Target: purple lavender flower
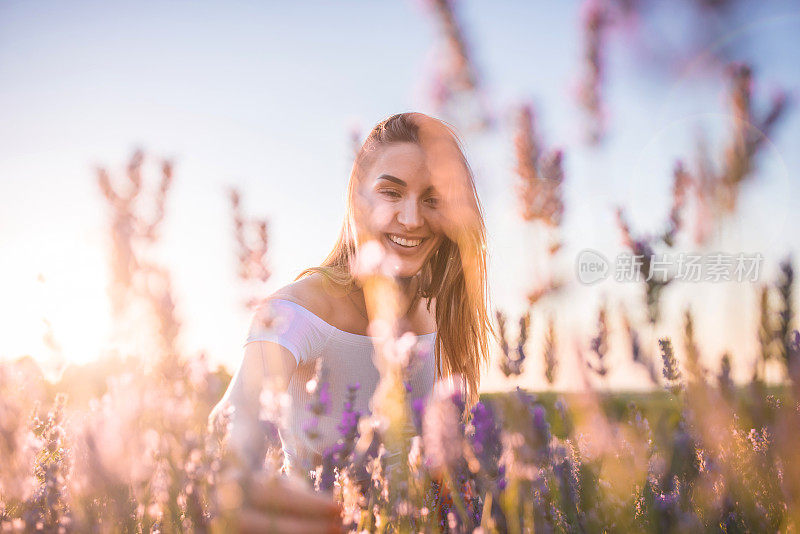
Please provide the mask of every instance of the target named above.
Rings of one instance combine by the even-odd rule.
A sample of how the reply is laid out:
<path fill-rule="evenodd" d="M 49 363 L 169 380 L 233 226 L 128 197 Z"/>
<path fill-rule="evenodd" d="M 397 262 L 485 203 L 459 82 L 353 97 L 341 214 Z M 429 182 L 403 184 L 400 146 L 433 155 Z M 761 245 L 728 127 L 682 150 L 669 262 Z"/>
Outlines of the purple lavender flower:
<path fill-rule="evenodd" d="M 545 377 L 548 383 L 552 386 L 555 380 L 558 367 L 558 360 L 555 346 L 556 342 L 554 321 L 551 316 L 548 321 L 548 326 L 545 341 L 544 355 L 545 369 Z"/>
<path fill-rule="evenodd" d="M 517 387 L 516 392 L 517 397 L 528 413 L 531 421 L 526 430 L 526 441 L 524 447 L 528 449 L 538 462 L 545 464 L 549 462 L 551 454 L 550 447 L 550 443 L 552 437 L 549 424 L 546 419 L 546 411 L 544 407 L 536 401 L 534 397 Z"/>
<path fill-rule="evenodd" d="M 524 349 L 524 345 L 527 339 L 530 317 L 530 310 L 520 318 L 520 332 L 517 344 L 516 351 L 512 353 L 507 339 L 505 326 L 506 322 L 505 314 L 497 309 L 496 316 L 503 355 L 500 361 L 501 370 L 506 377 L 511 376 L 516 376 L 522 373 L 522 365 L 526 357 Z"/>
<path fill-rule="evenodd" d="M 38 414 L 34 414 L 32 432 L 41 442 L 41 449 L 37 452 L 33 472 L 37 486 L 33 493 L 23 504 L 23 518 L 27 530 L 60 532 L 71 520 L 67 496 L 67 484 L 70 473 L 70 463 L 68 458 L 71 452 L 66 443 L 66 434 L 63 426 L 64 418 L 63 414 L 67 396 L 63 394 L 58 394 L 55 399 L 53 408 L 47 415 L 46 419 L 40 419 Z"/>
<path fill-rule="evenodd" d="M 471 423 L 474 430 L 470 438 L 471 444 L 476 455 L 481 464 L 481 466 L 485 471 L 494 472 L 497 468 L 497 464 L 501 451 L 502 447 L 500 439 L 500 430 L 498 425 L 495 421 L 495 415 L 491 405 L 479 401 L 472 410 L 472 419 Z"/>
<path fill-rule="evenodd" d="M 691 184 L 692 178 L 688 171 L 686 170 L 682 161 L 678 160 L 675 164 L 673 171 L 673 182 L 672 195 L 673 201 L 670 211 L 668 227 L 664 233 L 662 239 L 666 245 L 672 247 L 674 244 L 676 234 L 682 227 L 682 220 L 681 211 L 685 203 L 689 186 Z"/>
<path fill-rule="evenodd" d="M 431 6 L 433 14 L 438 23 L 445 47 L 442 52 L 441 61 L 437 66 L 432 85 L 432 95 L 436 106 L 442 114 L 458 113 L 463 116 L 466 107 L 469 111 L 467 118 L 469 127 L 482 130 L 491 126 L 493 120 L 484 100 L 484 95 L 480 87 L 480 76 L 472 58 L 472 54 L 453 2 L 449 0 L 430 0 L 426 3 Z M 465 101 L 470 102 L 469 106 L 464 106 Z"/>
<path fill-rule="evenodd" d="M 319 439 L 320 435 L 319 430 L 319 419 L 316 417 L 312 417 L 312 418 L 304 422 L 301 427 L 303 431 L 311 440 L 315 440 Z"/>
<path fill-rule="evenodd" d="M 507 484 L 507 480 L 505 476 L 506 472 L 506 467 L 502 463 L 498 468 L 498 477 L 499 477 L 497 486 L 498 490 L 502 491 L 506 488 Z"/>
<path fill-rule="evenodd" d="M 425 448 L 427 464 L 433 467 L 443 467 L 451 469 L 463 458 L 463 438 L 464 431 L 461 422 L 461 416 L 462 410 L 458 409 L 456 401 L 458 394 L 451 396 L 434 400 L 426 410 L 423 422 L 423 437 Z"/>
<path fill-rule="evenodd" d="M 678 363 L 673 351 L 671 340 L 665 337 L 658 340 L 660 346 L 663 365 L 663 375 L 667 382 L 673 393 L 677 393 L 681 388 L 680 382 L 681 378 L 681 374 Z"/>
<path fill-rule="evenodd" d="M 559 396 L 554 403 L 554 407 L 560 416 L 561 422 L 561 435 L 569 435 L 572 433 L 573 427 L 572 419 L 568 411 L 568 406 L 566 400 L 563 396 Z"/>
<path fill-rule="evenodd" d="M 306 386 L 311 394 L 311 401 L 305 406 L 311 415 L 310 420 L 303 424 L 303 430 L 310 439 L 315 440 L 320 437 L 319 426 L 319 418 L 323 415 L 327 415 L 330 410 L 331 399 L 327 377 L 327 371 L 322 365 L 321 359 L 319 360 L 317 366 L 315 378 L 308 382 Z"/>
<path fill-rule="evenodd" d="M 521 316 L 519 320 L 519 335 L 517 343 L 517 366 L 521 373 L 521 366 L 526 358 L 525 345 L 528 338 L 528 333 L 530 326 L 530 308 L 526 313 Z"/>
<path fill-rule="evenodd" d="M 553 465 L 553 471 L 558 481 L 562 500 L 561 511 L 566 514 L 569 519 L 580 524 L 582 531 L 587 530 L 583 526 L 583 513 L 580 506 L 580 500 L 581 491 L 579 471 L 580 467 L 576 452 L 571 442 L 567 440 L 565 446 L 559 446 L 556 452 L 560 460 L 555 461 Z"/>
<path fill-rule="evenodd" d="M 792 339 L 790 324 L 794 316 L 792 290 L 794 274 L 791 257 L 789 257 L 780 262 L 780 267 L 781 277 L 777 284 L 777 290 L 779 297 L 780 305 L 778 313 L 778 319 L 774 334 L 775 344 L 777 348 L 780 358 L 788 368 L 790 364 L 791 343 Z"/>
<path fill-rule="evenodd" d="M 605 135 L 606 127 L 606 112 L 604 108 L 602 92 L 604 69 L 604 55 L 606 48 L 608 30 L 611 20 L 608 7 L 605 2 L 597 0 L 585 0 L 581 7 L 580 14 L 581 24 L 583 65 L 577 93 L 577 99 L 583 110 L 587 119 L 586 130 L 586 141 L 593 145 L 599 144 Z"/>
<path fill-rule="evenodd" d="M 640 263 L 634 263 L 637 273 L 637 281 L 643 275 L 646 302 L 648 309 L 648 318 L 651 324 L 658 323 L 660 312 L 659 305 L 662 290 L 671 283 L 674 278 L 667 275 L 660 277 L 653 276 L 652 261 L 654 257 L 653 245 L 658 236 L 634 237 L 630 226 L 625 217 L 624 210 L 620 207 L 616 208 L 616 222 L 621 233 L 624 246 L 629 249 L 634 257 L 642 259 Z"/>
<path fill-rule="evenodd" d="M 352 465 L 350 471 L 352 479 L 360 486 L 362 493 L 366 493 L 371 486 L 371 476 L 370 472 L 367 468 L 368 464 L 375 461 L 379 458 L 382 445 L 382 437 L 378 428 L 374 427 L 369 430 L 370 434 L 363 436 L 369 440 L 369 444 L 366 449 L 357 451 L 353 456 Z"/>
<path fill-rule="evenodd" d="M 734 384 L 732 377 L 732 373 L 731 358 L 729 353 L 725 352 L 722 357 L 720 363 L 720 370 L 717 379 L 719 388 L 723 395 L 730 400 L 733 398 Z"/>
<path fill-rule="evenodd" d="M 787 356 L 787 365 L 790 379 L 791 379 L 797 391 L 800 391 L 800 332 L 795 330 L 791 333 Z"/>
<path fill-rule="evenodd" d="M 411 403 L 413 423 L 417 434 L 421 436 L 423 432 L 423 421 L 425 410 L 425 401 L 422 397 L 417 399 L 414 399 Z"/>
<path fill-rule="evenodd" d="M 340 438 L 337 443 L 334 457 L 335 463 L 338 467 L 342 468 L 346 465 L 348 458 L 352 452 L 359 437 L 358 424 L 361 415 L 360 411 L 354 410 L 355 399 L 361 384 L 356 384 L 348 386 L 348 394 L 342 414 L 340 422 L 337 428 L 340 434 Z"/>
<path fill-rule="evenodd" d="M 608 334 L 608 328 L 606 318 L 606 313 L 605 306 L 601 306 L 598 313 L 598 318 L 597 335 L 590 341 L 591 349 L 596 358 L 596 364 L 587 361 L 588 367 L 600 377 L 605 377 L 609 370 L 605 359 L 608 348 L 607 344 Z"/>
<path fill-rule="evenodd" d="M 672 512 L 677 508 L 680 495 L 677 484 L 674 491 L 666 493 L 658 492 L 654 494 L 654 504 L 657 509 L 662 512 Z"/>
<path fill-rule="evenodd" d="M 308 409 L 317 416 L 326 414 L 329 412 L 331 400 L 328 382 L 322 382 L 316 389 L 312 398 L 312 402 L 307 405 Z"/>
<path fill-rule="evenodd" d="M 317 481 L 318 485 L 317 490 L 328 492 L 333 489 L 335 478 L 335 462 L 334 457 L 335 453 L 332 447 L 323 454 L 321 470 L 319 477 Z"/>

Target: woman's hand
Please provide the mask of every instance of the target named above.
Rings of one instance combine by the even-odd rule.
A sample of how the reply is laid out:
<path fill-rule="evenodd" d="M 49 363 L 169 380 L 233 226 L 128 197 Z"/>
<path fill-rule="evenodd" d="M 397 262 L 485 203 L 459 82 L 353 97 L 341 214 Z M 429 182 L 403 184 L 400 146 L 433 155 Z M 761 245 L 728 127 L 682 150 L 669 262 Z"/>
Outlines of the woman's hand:
<path fill-rule="evenodd" d="M 342 522 L 340 506 L 330 498 L 315 492 L 297 479 L 269 475 L 265 473 L 257 473 L 244 488 L 243 503 L 238 515 L 238 531 L 245 533 L 253 532 L 282 534 L 323 533 L 332 533 L 345 532 Z"/>

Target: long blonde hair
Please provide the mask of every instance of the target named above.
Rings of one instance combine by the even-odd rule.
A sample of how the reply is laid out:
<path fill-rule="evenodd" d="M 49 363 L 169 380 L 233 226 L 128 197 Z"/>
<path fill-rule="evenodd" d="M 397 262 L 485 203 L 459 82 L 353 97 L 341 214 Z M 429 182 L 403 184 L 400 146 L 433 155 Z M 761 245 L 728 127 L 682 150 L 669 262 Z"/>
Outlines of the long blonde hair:
<path fill-rule="evenodd" d="M 464 381 L 468 407 L 477 401 L 482 367 L 489 363 L 489 342 L 497 338 L 488 312 L 489 302 L 485 223 L 472 172 L 464 154 L 460 140 L 452 127 L 444 122 L 420 113 L 404 113 L 394 115 L 380 122 L 372 129 L 356 155 L 348 185 L 345 216 L 336 244 L 321 265 L 303 270 L 296 279 L 318 272 L 348 292 L 356 288 L 355 279 L 350 269 L 359 245 L 359 237 L 356 231 L 356 191 L 379 147 L 395 143 L 436 144 L 447 143 L 456 148 L 459 156 L 457 164 L 467 178 L 460 183 L 451 180 L 450 221 L 445 227 L 445 239 L 419 272 L 419 291 L 413 302 L 426 297 L 429 311 L 432 299 L 436 300 L 435 310 L 437 329 L 435 356 L 437 378 L 460 375 Z"/>

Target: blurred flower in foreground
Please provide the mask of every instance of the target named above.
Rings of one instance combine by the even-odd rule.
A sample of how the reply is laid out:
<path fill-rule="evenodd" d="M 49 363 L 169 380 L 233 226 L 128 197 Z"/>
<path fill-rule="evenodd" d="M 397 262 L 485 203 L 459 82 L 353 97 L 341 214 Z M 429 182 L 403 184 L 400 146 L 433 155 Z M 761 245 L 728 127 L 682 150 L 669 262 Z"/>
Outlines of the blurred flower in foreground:
<path fill-rule="evenodd" d="M 606 1 L 602 0 L 583 0 L 580 11 L 581 28 L 583 36 L 583 61 L 582 74 L 578 88 L 578 100 L 589 119 L 586 131 L 588 143 L 597 144 L 603 139 L 606 128 L 606 113 L 603 106 L 602 93 L 602 84 L 604 73 L 604 60 L 603 56 L 608 25 L 610 21 Z"/>
<path fill-rule="evenodd" d="M 735 212 L 741 187 L 752 178 L 757 155 L 773 135 L 776 126 L 788 108 L 789 100 L 785 92 L 779 91 L 772 96 L 769 108 L 761 117 L 757 117 L 752 106 L 753 94 L 753 77 L 751 65 L 742 63 L 731 63 L 726 70 L 730 82 L 728 100 L 732 117 L 730 133 L 721 156 L 721 168 L 715 167 L 705 138 L 699 137 L 696 147 L 696 166 L 689 171 L 690 181 L 694 188 L 696 201 L 696 218 L 694 238 L 696 244 L 701 245 L 708 241 L 715 222 L 721 222 L 725 216 Z"/>
<path fill-rule="evenodd" d="M 153 208 L 148 211 L 142 208 L 143 197 L 142 167 L 145 160 L 144 151 L 136 150 L 127 165 L 126 177 L 129 184 L 126 191 L 121 191 L 113 186 L 108 171 L 102 167 L 97 170 L 98 185 L 111 211 L 112 222 L 111 226 L 112 284 L 109 289 L 112 310 L 119 323 L 126 323 L 125 313 L 130 311 L 131 305 L 137 297 L 143 297 L 148 303 L 159 324 L 159 349 L 166 354 L 175 354 L 174 344 L 179 330 L 179 323 L 176 317 L 169 273 L 151 259 L 152 249 L 159 238 L 160 227 L 164 219 L 164 208 L 167 194 L 172 184 L 173 167 L 170 161 L 160 162 L 161 179 L 152 202 Z"/>
<path fill-rule="evenodd" d="M 243 214 L 241 204 L 241 195 L 237 189 L 231 187 L 229 194 L 233 213 L 234 233 L 237 249 L 238 263 L 238 276 L 243 282 L 256 281 L 263 283 L 267 281 L 271 274 L 267 264 L 266 255 L 269 249 L 268 228 L 268 221 L 264 219 L 258 219 L 246 220 Z M 247 302 L 248 309 L 256 304 L 253 298 Z"/>
<path fill-rule="evenodd" d="M 436 469 L 447 469 L 451 470 L 457 468 L 463 458 L 463 450 L 464 429 L 461 420 L 462 407 L 459 406 L 460 393 L 454 393 L 446 397 L 433 399 L 426 409 L 423 424 L 423 433 L 426 455 L 426 462 L 429 467 Z"/>
<path fill-rule="evenodd" d="M 466 121 L 465 129 L 483 129 L 489 127 L 492 122 L 485 104 L 476 67 L 472 58 L 463 27 L 458 20 L 453 0 L 426 0 L 439 24 L 441 35 L 441 44 L 438 53 L 432 85 L 433 100 L 436 108 L 447 116 L 452 117 L 455 122 L 461 122 L 462 117 Z"/>
<path fill-rule="evenodd" d="M 534 124 L 534 114 L 531 106 L 523 106 L 518 113 L 516 121 L 516 130 L 514 141 L 516 160 L 516 172 L 520 179 L 516 187 L 522 219 L 526 221 L 542 221 L 546 226 L 556 227 L 560 224 L 564 209 L 562 197 L 562 187 L 564 176 L 562 165 L 564 152 L 557 148 L 543 154 Z"/>

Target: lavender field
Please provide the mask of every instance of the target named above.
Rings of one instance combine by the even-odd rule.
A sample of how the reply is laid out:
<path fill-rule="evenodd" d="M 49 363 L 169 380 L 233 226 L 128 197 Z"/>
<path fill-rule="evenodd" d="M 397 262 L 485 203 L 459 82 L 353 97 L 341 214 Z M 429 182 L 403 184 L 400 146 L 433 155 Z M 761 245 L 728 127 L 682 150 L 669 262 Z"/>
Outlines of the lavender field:
<path fill-rule="evenodd" d="M 489 221 L 494 277 L 504 297 L 491 301 L 495 336 L 478 403 L 467 407 L 464 393 L 441 382 L 427 400 L 413 400 L 407 376 L 423 349 L 404 336 L 393 338 L 369 414 L 352 409 L 360 384 L 354 382 L 338 428 L 340 440 L 292 481 L 336 503 L 335 529 L 350 532 L 795 532 L 800 526 L 800 355 L 793 253 L 796 246 L 797 156 L 787 148 L 799 137 L 795 87 L 780 85 L 797 42 L 774 54 L 767 34 L 800 28 L 796 4 L 760 10 L 740 1 L 682 1 L 675 15 L 648 1 L 586 0 L 554 13 L 574 30 L 554 59 L 524 58 L 534 64 L 570 63 L 570 91 L 535 74 L 541 95 L 511 74 L 521 69 L 518 55 L 494 32 L 512 17 L 506 5 L 483 26 L 475 3 L 429 0 L 415 4 L 437 44 L 415 99 L 393 99 L 393 106 L 414 105 L 455 125 L 467 141 Z M 253 499 L 254 486 L 242 482 L 243 461 L 229 447 L 232 410 L 211 411 L 224 395 L 241 356 L 193 348 L 207 342 L 240 349 L 247 323 L 264 298 L 326 252 L 310 239 L 340 215 L 339 196 L 341 183 L 303 177 L 351 160 L 366 134 L 331 113 L 345 156 L 306 152 L 305 129 L 277 126 L 252 173 L 269 172 L 271 179 L 235 182 L 249 168 L 224 166 L 249 157 L 238 139 L 228 161 L 197 157 L 216 151 L 185 129 L 163 137 L 131 120 L 132 138 L 152 132 L 157 149 L 98 146 L 90 162 L 75 144 L 42 134 L 43 154 L 15 145 L 17 132 L 0 127 L 0 138 L 14 151 L 0 152 L 0 173 L 9 173 L 0 228 L 5 328 L 0 335 L 0 532 L 230 532 L 242 529 L 242 508 Z M 680 101 L 688 94 L 712 94 L 718 108 L 667 119 L 649 141 L 637 144 L 625 135 L 627 101 L 637 90 Z M 73 196 L 41 201 L 44 211 L 68 203 L 68 213 L 91 212 L 98 218 L 90 238 L 46 232 L 73 231 L 69 218 L 27 216 L 42 183 L 57 183 L 43 162 L 64 152 L 80 163 L 64 171 L 74 189 L 91 191 L 79 204 Z M 66 277 L 103 295 L 102 314 L 53 285 L 23 253 L 62 246 L 67 246 L 55 263 L 84 258 Z M 260 400 L 267 454 L 257 459 L 264 473 L 281 477 L 282 452 L 278 432 L 285 425 L 288 396 L 275 397 L 265 388 Z M 38 336 L 30 325 L 28 277 L 55 303 Z M 320 365 L 308 387 L 317 418 L 333 409 Z M 0 45 L 0 76 L 14 71 L 10 44 L 22 37 L 12 32 Z M 61 346 L 62 324 L 88 324 L 73 338 L 97 344 Z M 196 293 L 214 293 L 217 286 L 231 293 L 198 312 Z M 33 20 L 29 11 L 14 3 L 0 7 L 0 18 Z M 389 115 L 385 101 L 365 100 L 366 114 Z M 279 73 L 286 67 L 245 56 L 242 62 Z M 206 164 L 218 175 L 207 192 L 200 177 Z M 275 155 L 282 151 L 320 162 L 285 162 Z M 104 347 L 95 355 L 75 356 L 72 347 Z M 298 44 L 291 64 L 313 56 Z M 632 79 L 614 78 L 623 67 L 635 70 Z M 40 169 L 46 178 L 27 177 L 22 168 Z M 311 16 L 308 27 L 323 32 L 326 25 Z M 648 166 L 648 151 L 658 151 L 659 165 Z M 305 183 L 315 194 L 290 188 L 293 181 Z M 193 109 L 192 96 L 182 92 L 184 111 Z M 93 256 L 87 242 L 100 243 L 101 258 Z M 95 322 L 107 319 L 109 342 Z M 562 109 L 574 121 L 558 127 Z M 337 62 L 351 44 L 338 42 Z M 33 117 L 18 138 L 36 130 Z M 668 107 L 641 106 L 654 116 Z M 652 87 L 671 83 L 668 97 Z M 330 91 L 353 89 L 336 81 Z M 222 280 L 217 265 L 231 267 Z M 498 87 L 517 87 L 512 97 Z"/>
<path fill-rule="evenodd" d="M 586 392 L 569 394 L 514 392 L 487 395 L 472 409 L 469 423 L 458 422 L 463 402 L 459 396 L 442 395 L 428 403 L 403 404 L 403 382 L 394 383 L 392 410 L 368 417 L 346 410 L 340 428 L 342 438 L 307 479 L 318 491 L 331 493 L 342 506 L 342 523 L 348 530 L 393 532 L 464 531 L 507 532 L 558 531 L 789 531 L 796 523 L 800 460 L 797 456 L 800 382 L 800 334 L 770 338 L 764 357 L 782 358 L 788 369 L 786 385 L 767 387 L 756 374 L 749 384 L 736 386 L 731 380 L 729 362 L 724 359 L 719 370 L 704 369 L 694 360 L 690 322 L 681 345 L 689 359 L 680 366 L 669 338 L 660 340 L 663 391 L 637 394 Z M 237 466 L 225 452 L 226 415 L 208 424 L 205 417 L 222 393 L 229 376 L 223 372 L 212 373 L 204 361 L 167 353 L 144 372 L 140 360 L 106 362 L 74 369 L 55 384 L 46 382 L 30 359 L 2 365 L 2 527 L 10 531 L 229 531 L 243 497 L 226 473 Z M 774 289 L 789 294 L 792 271 L 786 264 L 786 278 Z M 402 462 L 388 462 L 386 451 L 400 449 Z M 264 461 L 274 470 L 279 449 L 272 449 Z M 326 409 L 323 395 L 318 397 L 320 414 Z M 774 313 L 774 320 L 788 315 L 785 309 Z M 592 344 L 603 345 L 602 333 Z"/>

